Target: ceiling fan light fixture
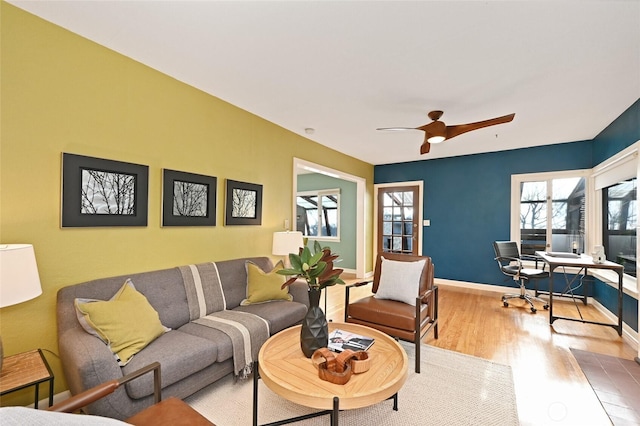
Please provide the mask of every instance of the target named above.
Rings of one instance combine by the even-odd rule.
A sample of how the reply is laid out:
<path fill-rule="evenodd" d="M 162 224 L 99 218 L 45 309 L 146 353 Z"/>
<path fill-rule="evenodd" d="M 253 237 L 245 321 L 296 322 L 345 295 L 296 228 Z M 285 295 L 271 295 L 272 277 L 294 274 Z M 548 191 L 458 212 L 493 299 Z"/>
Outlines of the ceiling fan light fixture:
<path fill-rule="evenodd" d="M 438 135 L 428 136 L 427 140 L 429 143 L 433 143 L 435 144 L 443 142 L 446 138 L 443 136 Z"/>
<path fill-rule="evenodd" d="M 437 110 L 427 113 L 432 122 L 415 128 L 379 128 L 376 130 L 419 130 L 425 132 L 425 138 L 423 143 L 420 147 L 420 153 L 423 154 L 429 153 L 431 144 L 438 144 L 465 133 L 486 127 L 500 124 L 507 123 L 513 120 L 515 113 L 482 121 L 471 123 L 448 126 L 443 122 L 439 121 L 444 111 Z"/>

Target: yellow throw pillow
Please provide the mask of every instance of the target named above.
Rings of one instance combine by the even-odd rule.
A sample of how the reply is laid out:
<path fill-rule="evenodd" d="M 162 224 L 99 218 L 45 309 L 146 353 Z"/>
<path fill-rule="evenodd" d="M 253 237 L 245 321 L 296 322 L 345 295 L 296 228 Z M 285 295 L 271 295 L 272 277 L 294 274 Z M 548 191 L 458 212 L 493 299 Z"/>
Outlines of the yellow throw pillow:
<path fill-rule="evenodd" d="M 139 293 L 128 279 L 111 300 L 107 301 L 76 299 L 74 302 L 80 323 L 86 331 L 98 337 L 106 343 L 114 354 L 120 365 L 126 365 L 133 356 L 166 331 L 160 321 L 158 314 L 143 294 Z"/>
<path fill-rule="evenodd" d="M 288 288 L 280 289 L 286 280 L 286 276 L 277 274 L 277 271 L 284 268 L 282 261 L 278 262 L 271 272 L 266 273 L 257 265 L 250 261 L 246 261 L 247 281 L 246 299 L 241 302 L 242 306 L 276 300 L 283 300 L 290 301 L 294 299 L 289 293 Z"/>

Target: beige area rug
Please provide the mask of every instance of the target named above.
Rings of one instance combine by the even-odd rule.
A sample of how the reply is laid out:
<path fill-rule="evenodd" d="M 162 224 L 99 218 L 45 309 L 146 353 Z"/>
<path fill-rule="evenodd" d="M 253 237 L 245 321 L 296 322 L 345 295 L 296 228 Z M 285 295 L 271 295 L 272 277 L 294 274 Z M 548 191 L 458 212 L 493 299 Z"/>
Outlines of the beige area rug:
<path fill-rule="evenodd" d="M 392 426 L 421 425 L 519 425 L 511 367 L 482 359 L 446 350 L 423 345 L 420 375 L 414 372 L 414 346 L 402 342 L 409 358 L 409 375 L 407 381 L 399 393 L 398 411 L 393 411 L 393 402 L 388 400 L 367 408 L 340 411 L 339 420 L 340 425 L 387 425 Z M 252 425 L 252 380 L 234 382 L 232 377 L 228 376 L 186 399 L 186 402 L 218 426 Z M 289 402 L 272 392 L 260 380 L 259 385 L 259 409 L 258 420 L 260 424 L 277 421 L 318 411 Z M 295 425 L 312 426 L 329 424 L 329 415 L 299 422 Z"/>

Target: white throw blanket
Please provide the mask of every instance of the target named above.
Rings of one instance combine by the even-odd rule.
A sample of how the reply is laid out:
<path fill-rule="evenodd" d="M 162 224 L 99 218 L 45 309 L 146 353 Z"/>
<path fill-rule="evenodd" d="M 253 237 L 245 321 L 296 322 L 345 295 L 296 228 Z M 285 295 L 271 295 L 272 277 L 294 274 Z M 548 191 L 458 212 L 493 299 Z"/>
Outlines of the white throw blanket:
<path fill-rule="evenodd" d="M 234 373 L 241 378 L 246 378 L 251 374 L 253 361 L 257 359 L 258 353 L 261 347 L 269 337 L 269 327 L 267 321 L 256 315 L 240 311 L 223 310 L 225 311 L 216 312 L 193 321 L 194 323 L 213 328 L 223 332 L 231 338 L 233 349 Z"/>
<path fill-rule="evenodd" d="M 270 333 L 269 326 L 266 320 L 256 315 L 240 311 L 226 310 L 226 303 L 218 271 L 215 262 L 195 265 L 182 266 L 178 268 L 182 275 L 190 313 L 190 320 L 195 323 L 221 331 L 231 339 L 233 351 L 234 373 L 241 378 L 246 378 L 251 374 L 253 361 L 257 359 L 259 349 L 269 337 Z"/>

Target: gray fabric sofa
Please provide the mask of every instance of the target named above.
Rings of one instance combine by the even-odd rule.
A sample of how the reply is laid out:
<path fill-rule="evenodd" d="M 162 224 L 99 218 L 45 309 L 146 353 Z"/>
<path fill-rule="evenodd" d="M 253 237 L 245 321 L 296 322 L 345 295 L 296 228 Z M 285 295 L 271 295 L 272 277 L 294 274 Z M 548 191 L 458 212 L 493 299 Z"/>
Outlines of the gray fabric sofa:
<path fill-rule="evenodd" d="M 179 267 L 167 269 L 100 279 L 66 287 L 59 290 L 57 297 L 57 320 L 59 351 L 66 380 L 72 394 L 76 394 L 104 382 L 119 378 L 156 360 L 161 363 L 162 398 L 174 396 L 182 399 L 233 372 L 232 346 L 231 339 L 224 333 L 189 321 L 190 316 L 186 293 Z M 131 279 L 138 291 L 143 294 L 158 313 L 162 324 L 172 329 L 152 342 L 141 351 L 124 367 L 119 366 L 109 348 L 99 339 L 84 330 L 77 319 L 74 304 L 76 298 L 108 300 L 117 292 L 127 278 Z M 246 274 L 245 263 L 248 259 L 266 271 L 272 270 L 272 263 L 268 257 L 258 257 L 215 262 L 228 310 L 239 310 L 256 314 L 268 322 L 270 335 L 301 322 L 308 309 L 307 285 L 303 280 L 290 286 L 293 301 L 274 301 L 246 306 L 239 306 L 246 295 Z M 118 389 L 111 395 L 93 404 L 86 409 L 87 413 L 124 420 L 153 403 L 153 390 L 152 375 L 146 375 Z"/>

